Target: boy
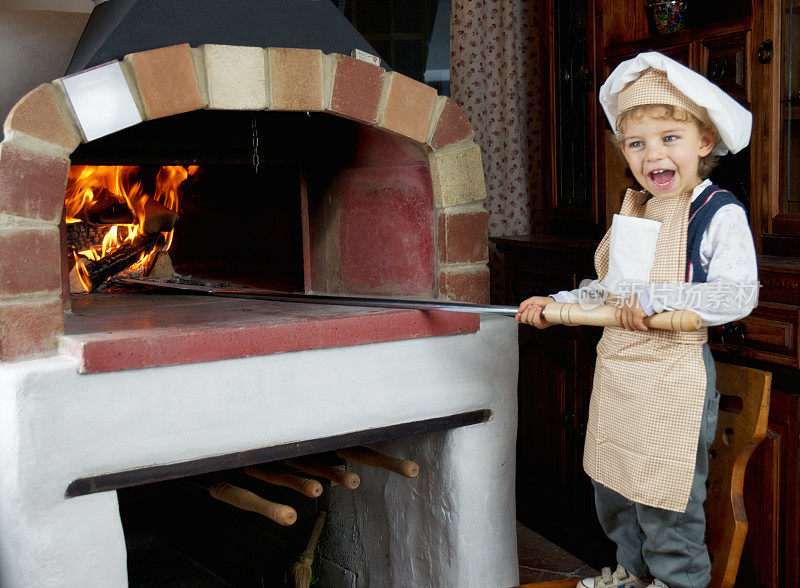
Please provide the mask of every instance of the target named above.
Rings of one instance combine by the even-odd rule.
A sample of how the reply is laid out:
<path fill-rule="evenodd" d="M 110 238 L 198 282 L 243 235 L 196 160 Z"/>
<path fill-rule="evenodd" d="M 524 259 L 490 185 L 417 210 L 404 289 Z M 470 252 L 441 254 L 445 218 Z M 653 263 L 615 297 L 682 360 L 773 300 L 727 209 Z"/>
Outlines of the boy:
<path fill-rule="evenodd" d="M 618 66 L 600 90 L 600 102 L 619 137 L 621 150 L 642 191 L 628 190 L 619 213 L 594 255 L 599 279 L 575 291 L 528 299 L 522 303 L 516 320 L 542 328 L 550 326 L 541 310 L 549 301 L 576 302 L 599 294 L 618 306 L 619 327 L 606 328 L 598 347 L 583 465 L 593 481 L 598 516 L 606 534 L 617 544 L 617 566 L 578 583 L 578 588 L 644 587 L 701 588 L 710 582 L 710 560 L 704 543 L 705 521 L 703 506 L 708 465 L 708 449 L 714 437 L 719 396 L 714 387 L 715 375 L 705 327 L 698 332 L 647 331 L 643 317 L 665 310 L 689 309 L 700 315 L 706 327 L 745 317 L 756 306 L 757 278 L 755 251 L 745 212 L 733 195 L 700 179 L 709 173 L 718 155 L 741 150 L 749 141 L 751 118 L 748 112 L 707 79 L 657 52 L 645 53 Z"/>

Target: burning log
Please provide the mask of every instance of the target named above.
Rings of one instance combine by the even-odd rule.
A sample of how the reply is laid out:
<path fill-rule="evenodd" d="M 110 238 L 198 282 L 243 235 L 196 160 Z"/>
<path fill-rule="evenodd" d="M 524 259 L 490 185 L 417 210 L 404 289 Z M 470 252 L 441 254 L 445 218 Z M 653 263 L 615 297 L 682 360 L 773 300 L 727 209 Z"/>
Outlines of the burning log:
<path fill-rule="evenodd" d="M 249 491 L 226 482 L 216 482 L 209 487 L 209 494 L 216 499 L 241 509 L 257 513 L 283 526 L 291 526 L 297 519 L 297 514 L 294 508 L 264 499 Z"/>
<path fill-rule="evenodd" d="M 178 213 L 169 209 L 153 199 L 150 199 L 145 202 L 144 209 L 144 221 L 142 225 L 143 231 L 147 234 L 155 234 L 161 232 L 167 232 L 172 230 L 178 218 Z"/>
<path fill-rule="evenodd" d="M 91 203 L 83 208 L 77 213 L 77 217 L 88 223 L 95 224 L 131 224 L 135 222 L 134 215 L 126 203 L 124 198 L 115 194 L 104 188 L 99 188 L 97 193 Z"/>
<path fill-rule="evenodd" d="M 316 498 L 320 496 L 323 490 L 322 486 L 318 481 L 298 476 L 267 466 L 260 466 L 258 467 L 249 467 L 245 468 L 245 473 L 249 476 L 273 484 L 290 488 L 310 498 Z"/>
<path fill-rule="evenodd" d="M 284 460 L 288 466 L 311 475 L 328 479 L 351 490 L 357 489 L 360 484 L 360 478 L 357 474 L 333 467 L 316 460 L 303 459 L 303 461 L 293 460 Z"/>
<path fill-rule="evenodd" d="M 96 261 L 80 262 L 81 267 L 79 269 L 83 284 L 89 286 L 88 290 L 92 291 L 107 280 L 123 271 L 138 261 L 142 253 L 153 247 L 159 238 L 158 234 L 141 237 L 129 243 L 124 244 L 112 253 Z"/>
<path fill-rule="evenodd" d="M 394 458 L 364 447 L 357 446 L 336 451 L 337 455 L 344 459 L 371 466 L 382 468 L 396 473 L 408 478 L 415 478 L 419 473 L 419 465 L 415 462 L 410 460 Z"/>
<path fill-rule="evenodd" d="M 66 224 L 67 245 L 70 249 L 77 252 L 88 250 L 101 246 L 104 238 L 112 226 L 90 224 L 86 222 L 76 222 Z"/>

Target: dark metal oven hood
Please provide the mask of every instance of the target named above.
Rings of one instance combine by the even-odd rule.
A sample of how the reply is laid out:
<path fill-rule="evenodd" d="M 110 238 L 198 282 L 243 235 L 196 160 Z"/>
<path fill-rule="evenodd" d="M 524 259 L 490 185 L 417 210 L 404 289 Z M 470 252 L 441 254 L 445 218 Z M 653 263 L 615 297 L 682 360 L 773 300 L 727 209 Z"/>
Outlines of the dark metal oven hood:
<path fill-rule="evenodd" d="M 66 73 L 71 74 L 109 61 L 123 58 L 127 54 L 177 44 L 188 43 L 192 46 L 208 44 L 319 49 L 326 53 L 338 53 L 349 55 L 354 48 L 376 55 L 377 53 L 344 16 L 329 0 L 109 0 L 96 7 L 92 13 Z"/>

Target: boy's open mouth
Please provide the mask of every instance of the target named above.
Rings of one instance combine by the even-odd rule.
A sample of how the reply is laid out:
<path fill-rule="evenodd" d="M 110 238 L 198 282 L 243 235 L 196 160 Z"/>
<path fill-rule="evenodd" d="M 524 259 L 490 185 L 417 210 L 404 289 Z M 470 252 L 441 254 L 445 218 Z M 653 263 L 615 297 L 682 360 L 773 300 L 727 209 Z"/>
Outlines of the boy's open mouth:
<path fill-rule="evenodd" d="M 648 174 L 651 181 L 655 186 L 660 187 L 667 187 L 672 180 L 675 174 L 675 170 L 654 170 Z"/>

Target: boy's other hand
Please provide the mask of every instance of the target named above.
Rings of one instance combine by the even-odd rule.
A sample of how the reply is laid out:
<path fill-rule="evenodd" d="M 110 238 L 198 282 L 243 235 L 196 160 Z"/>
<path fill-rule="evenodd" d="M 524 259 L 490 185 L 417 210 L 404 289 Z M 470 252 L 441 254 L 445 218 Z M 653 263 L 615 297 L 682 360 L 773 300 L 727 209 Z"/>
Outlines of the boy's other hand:
<path fill-rule="evenodd" d="M 553 324 L 546 320 L 542 314 L 545 306 L 551 302 L 556 301 L 551 297 L 534 296 L 522 302 L 517 313 L 515 318 L 518 323 L 523 324 L 529 324 L 541 329 L 551 326 Z"/>
<path fill-rule="evenodd" d="M 643 320 L 647 315 L 642 308 L 639 302 L 637 293 L 623 300 L 621 307 L 616 310 L 615 317 L 620 327 L 626 330 L 634 330 L 645 331 L 649 330 Z"/>

